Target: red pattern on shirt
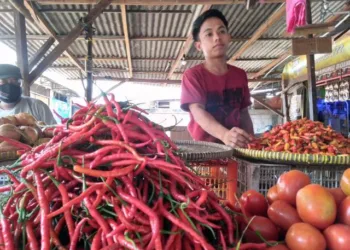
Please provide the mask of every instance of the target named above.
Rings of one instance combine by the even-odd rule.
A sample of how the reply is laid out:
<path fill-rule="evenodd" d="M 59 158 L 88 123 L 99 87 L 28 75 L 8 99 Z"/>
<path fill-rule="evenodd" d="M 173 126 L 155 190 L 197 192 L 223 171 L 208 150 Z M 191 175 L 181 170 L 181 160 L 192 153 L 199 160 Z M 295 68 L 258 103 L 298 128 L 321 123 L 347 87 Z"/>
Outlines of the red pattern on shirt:
<path fill-rule="evenodd" d="M 251 105 L 247 76 L 244 70 L 230 65 L 228 65 L 228 71 L 223 75 L 215 75 L 207 70 L 202 63 L 186 71 L 183 76 L 181 88 L 181 108 L 186 111 L 189 111 L 189 104 L 197 103 L 204 105 L 207 112 L 209 112 L 217 121 L 228 129 L 239 126 L 240 122 L 240 111 L 245 108 Z M 190 112 L 190 121 L 188 127 L 189 132 L 194 140 L 217 142 L 218 140 L 207 133 L 200 126 L 194 119 Z"/>

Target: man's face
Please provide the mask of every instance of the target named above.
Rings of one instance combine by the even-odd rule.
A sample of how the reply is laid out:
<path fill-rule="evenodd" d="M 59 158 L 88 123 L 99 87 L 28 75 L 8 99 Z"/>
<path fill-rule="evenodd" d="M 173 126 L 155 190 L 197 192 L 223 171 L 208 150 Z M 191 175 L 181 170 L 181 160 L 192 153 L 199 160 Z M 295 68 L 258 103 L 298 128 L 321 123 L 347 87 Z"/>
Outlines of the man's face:
<path fill-rule="evenodd" d="M 219 58 L 226 57 L 226 52 L 231 39 L 230 35 L 228 33 L 227 29 L 222 21 L 218 18 L 213 17 L 208 19 L 202 24 L 199 35 L 199 41 L 195 42 L 195 47 L 196 45 L 197 50 L 202 51 L 206 58 Z"/>
<path fill-rule="evenodd" d="M 11 77 L 11 78 L 0 79 L 0 85 L 2 85 L 8 83 L 13 84 L 19 86 L 21 86 L 21 81 L 20 79 Z"/>

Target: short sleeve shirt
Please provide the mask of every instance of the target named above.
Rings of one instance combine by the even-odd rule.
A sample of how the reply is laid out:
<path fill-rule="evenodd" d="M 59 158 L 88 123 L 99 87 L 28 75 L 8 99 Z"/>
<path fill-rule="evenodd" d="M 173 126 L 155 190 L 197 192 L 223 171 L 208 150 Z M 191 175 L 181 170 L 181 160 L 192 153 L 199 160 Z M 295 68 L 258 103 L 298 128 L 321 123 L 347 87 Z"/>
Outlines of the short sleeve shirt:
<path fill-rule="evenodd" d="M 186 111 L 189 111 L 189 105 L 193 103 L 198 103 L 204 105 L 207 112 L 208 112 L 221 124 L 228 129 L 240 126 L 240 111 L 245 108 L 251 105 L 250 96 L 248 85 L 247 75 L 245 71 L 239 68 L 229 65 L 228 66 L 228 71 L 223 75 L 216 75 L 208 71 L 202 63 L 186 71 L 183 76 L 181 87 L 181 108 Z M 189 132 L 194 140 L 217 142 L 218 140 L 210 135 L 205 131 L 201 127 L 194 119 L 190 112 L 190 121 L 188 127 Z"/>
<path fill-rule="evenodd" d="M 14 108 L 10 110 L 4 110 L 0 108 L 0 117 L 3 117 L 17 114 L 22 112 L 31 114 L 32 115 L 39 121 L 43 121 L 44 123 L 48 125 L 52 125 L 57 123 L 53 116 L 53 115 L 49 107 L 43 102 L 37 99 L 32 98 L 28 97 L 22 96 L 20 102 L 18 102 Z"/>

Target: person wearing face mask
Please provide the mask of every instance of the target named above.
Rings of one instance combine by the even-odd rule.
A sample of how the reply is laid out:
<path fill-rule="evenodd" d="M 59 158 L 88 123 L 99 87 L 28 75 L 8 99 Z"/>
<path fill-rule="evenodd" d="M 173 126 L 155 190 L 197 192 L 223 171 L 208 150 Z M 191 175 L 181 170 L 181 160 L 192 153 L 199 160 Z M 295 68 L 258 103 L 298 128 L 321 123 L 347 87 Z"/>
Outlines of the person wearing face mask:
<path fill-rule="evenodd" d="M 19 68 L 13 65 L 7 64 L 0 64 L 0 117 L 4 117 L 21 113 L 28 113 L 32 115 L 39 121 L 43 121 L 45 124 L 50 125 L 57 124 L 50 109 L 46 104 L 39 100 L 30 97 L 22 96 L 21 80 L 22 78 L 21 73 Z"/>

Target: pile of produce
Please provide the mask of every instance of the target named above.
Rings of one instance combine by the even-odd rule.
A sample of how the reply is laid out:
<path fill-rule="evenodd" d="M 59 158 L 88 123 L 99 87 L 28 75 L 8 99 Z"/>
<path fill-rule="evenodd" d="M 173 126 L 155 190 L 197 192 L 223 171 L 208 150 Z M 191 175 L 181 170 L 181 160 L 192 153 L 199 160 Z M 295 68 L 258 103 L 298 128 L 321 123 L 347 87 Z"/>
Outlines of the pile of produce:
<path fill-rule="evenodd" d="M 25 113 L 20 113 L 13 116 L 9 116 L 0 118 L 0 152 L 14 151 L 19 150 L 30 150 L 32 145 L 38 145 L 45 142 L 49 141 L 51 135 L 49 130 L 41 129 L 45 124 L 41 121 L 37 121 L 31 114 Z"/>
<path fill-rule="evenodd" d="M 330 126 L 325 128 L 321 122 L 316 122 L 305 119 L 302 119 L 276 126 L 270 131 L 264 133 L 262 137 L 256 139 L 248 145 L 248 149 L 278 152 L 285 152 L 301 154 L 309 154 L 332 155 L 330 156 L 339 155 L 350 155 L 350 140 L 335 131 Z"/>
<path fill-rule="evenodd" d="M 242 221 L 241 226 L 245 227 L 245 223 L 249 220 L 249 226 L 244 235 L 245 240 L 251 242 L 262 242 L 262 239 L 258 237 L 254 231 L 258 231 L 264 240 L 273 241 L 281 240 L 285 242 L 285 245 L 280 245 L 270 249 L 283 250 L 301 250 L 305 249 L 310 250 L 341 250 L 350 249 L 350 168 L 344 172 L 341 179 L 340 188 L 325 188 L 320 185 L 311 183 L 309 176 L 302 172 L 297 170 L 293 170 L 283 174 L 280 176 L 276 185 L 269 189 L 266 199 L 263 195 L 254 190 L 246 191 L 232 208 L 238 213 L 243 213 L 236 215 L 236 221 Z"/>
<path fill-rule="evenodd" d="M 158 124 L 154 124 L 147 119 L 137 107 L 116 102 L 111 94 L 110 100 L 104 95 L 105 105 L 90 104 L 82 106 L 66 124 L 58 125 L 51 140 L 22 155 L 20 159 L 7 170 L 3 169 L 1 173 L 10 175 L 11 184 L 0 189 L 7 196 L 1 201 L 0 218 L 0 246 L 4 244 L 6 249 L 140 249 L 204 249 L 208 250 L 221 249 L 267 249 L 267 243 L 241 243 L 239 234 L 240 228 L 236 227 L 231 212 L 221 204 L 221 200 L 206 186 L 203 181 L 185 166 L 183 161 L 176 155 L 176 147 Z M 22 178 L 17 179 L 15 173 Z"/>

